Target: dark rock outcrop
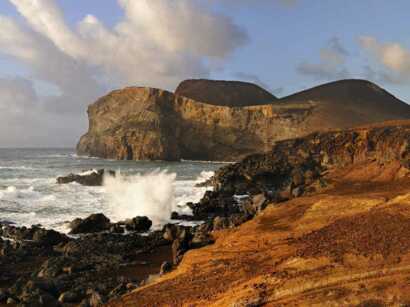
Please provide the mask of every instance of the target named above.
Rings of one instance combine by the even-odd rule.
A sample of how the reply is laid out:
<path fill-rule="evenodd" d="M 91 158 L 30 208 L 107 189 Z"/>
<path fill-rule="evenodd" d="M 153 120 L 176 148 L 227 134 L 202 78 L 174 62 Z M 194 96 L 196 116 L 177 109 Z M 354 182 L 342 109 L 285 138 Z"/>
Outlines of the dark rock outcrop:
<path fill-rule="evenodd" d="M 111 225 L 111 223 L 109 219 L 104 215 L 100 213 L 101 214 L 93 214 L 88 217 L 84 219 L 76 219 L 72 222 L 70 224 L 71 231 L 70 232 L 71 234 L 75 234 L 92 233 L 104 231 L 110 229 Z"/>
<path fill-rule="evenodd" d="M 181 82 L 175 90 L 175 95 L 183 96 L 191 99 L 197 101 L 219 106 L 238 107 L 257 105 L 269 104 L 278 99 L 277 98 L 264 89 L 252 83 L 236 81 L 224 81 L 200 79 L 192 79 Z"/>
<path fill-rule="evenodd" d="M 231 195 L 249 193 L 253 194 L 266 193 L 275 198 L 290 198 L 299 196 L 325 184 L 324 174 L 328 171 L 334 169 L 342 169 L 356 164 L 371 163 L 381 166 L 390 163 L 398 163 L 398 167 L 403 169 L 403 173 L 410 169 L 410 120 L 396 123 L 389 123 L 355 129 L 311 134 L 305 137 L 277 142 L 269 153 L 251 155 L 240 162 L 226 166 L 218 170 L 213 179 L 215 190 L 212 194 L 227 197 Z"/>
<path fill-rule="evenodd" d="M 321 191 L 329 187 L 332 183 L 328 181 L 327 173 L 349 168 L 368 169 L 364 174 L 351 172 L 349 176 L 361 177 L 364 181 L 380 180 L 389 175 L 393 179 L 410 174 L 410 121 L 397 121 L 378 124 L 371 126 L 341 131 L 314 133 L 302 138 L 278 141 L 268 153 L 251 155 L 237 163 L 221 167 L 210 180 L 214 187 L 213 191 L 207 191 L 201 200 L 197 203 L 188 203 L 192 210 L 194 218 L 206 220 L 213 219 L 213 229 L 218 230 L 237 226 L 247 221 L 266 208 L 269 203 L 277 203 Z"/>
<path fill-rule="evenodd" d="M 148 231 L 151 227 L 152 226 L 152 222 L 148 217 L 144 216 L 139 216 L 132 219 L 125 221 L 125 226 L 127 230 L 132 231 L 140 232 L 144 232 Z"/>
<path fill-rule="evenodd" d="M 7 302 L 24 306 L 68 306 L 86 304 L 83 306 L 98 306 L 112 298 L 133 290 L 151 274 L 159 273 L 162 263 L 172 261 L 171 243 L 163 238 L 163 232 L 153 232 L 143 236 L 135 232 L 122 235 L 107 232 L 103 233 L 91 234 L 74 239 L 58 233 L 34 227 L 29 228 L 25 227 L 3 226 L 0 230 L 0 282 L 2 286 L 0 290 L 0 304 Z"/>
<path fill-rule="evenodd" d="M 110 176 L 115 176 L 115 172 L 113 171 L 107 171 L 107 172 L 103 169 L 99 169 L 101 170 L 91 170 L 82 174 L 70 174 L 66 176 L 58 177 L 57 179 L 57 183 L 60 184 L 66 184 L 74 182 L 87 186 L 101 186 L 103 183 L 104 175 L 107 174 Z"/>
<path fill-rule="evenodd" d="M 42 228 L 33 226 L 29 228 L 25 227 L 18 227 L 11 225 L 6 225 L 1 227 L 0 228 L 0 236 L 6 237 L 12 239 L 16 241 L 30 241 L 41 246 L 53 246 L 62 243 L 66 242 L 69 240 L 67 236 L 53 230 L 49 230 Z"/>
<path fill-rule="evenodd" d="M 80 140 L 77 148 L 78 154 L 123 160 L 177 160 L 181 159 L 204 160 L 236 161 L 250 154 L 269 151 L 277 141 L 306 135 L 312 132 L 351 127 L 388 120 L 403 119 L 410 119 L 410 106 L 399 100 L 373 83 L 361 80 L 343 80 L 327 84 L 280 99 L 268 101 L 263 105 L 252 105 L 265 99 L 248 97 L 232 83 L 205 82 L 201 81 L 197 90 L 195 81 L 188 81 L 182 84 L 177 91 L 177 95 L 158 89 L 135 87 L 114 91 L 88 107 L 89 123 L 89 131 Z M 205 103 L 182 96 L 201 96 Z M 255 91 L 250 90 L 252 97 L 260 97 Z M 237 101 L 233 98 L 237 93 L 241 98 Z M 202 93 L 202 88 L 208 89 Z M 244 89 L 249 89 L 247 84 Z"/>

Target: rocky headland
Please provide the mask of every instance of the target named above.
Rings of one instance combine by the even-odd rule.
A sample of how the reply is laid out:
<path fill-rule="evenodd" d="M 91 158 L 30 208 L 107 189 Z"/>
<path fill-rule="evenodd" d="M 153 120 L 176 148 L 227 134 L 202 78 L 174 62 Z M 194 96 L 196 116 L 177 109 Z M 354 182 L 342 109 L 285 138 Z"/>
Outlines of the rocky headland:
<path fill-rule="evenodd" d="M 343 80 L 326 84 L 279 99 L 256 85 L 240 82 L 228 81 L 186 80 L 179 85 L 175 93 L 153 88 L 132 87 L 113 91 L 88 107 L 89 130 L 79 141 L 77 148 L 78 154 L 122 160 L 200 160 L 237 161 L 250 154 L 268 152 L 277 141 L 292 138 L 300 137 L 316 131 L 326 131 L 336 129 L 344 129 L 377 122 L 410 118 L 410 106 L 371 82 L 360 80 Z"/>
<path fill-rule="evenodd" d="M 408 281 L 410 277 L 410 245 L 408 241 L 410 218 L 410 121 L 395 121 L 351 129 L 312 133 L 304 137 L 276 142 L 269 151 L 249 156 L 237 163 L 222 167 L 206 184 L 214 186 L 198 203 L 189 203 L 194 216 L 184 218 L 173 212 L 172 219 L 201 220 L 202 224 L 191 227 L 168 224 L 162 230 L 150 231 L 152 223 L 147 217 L 137 217 L 114 224 L 101 213 L 70 222 L 71 234 L 67 235 L 35 226 L 27 228 L 4 224 L 0 231 L 0 302 L 28 306 L 160 306 L 244 306 L 319 305 L 378 306 L 406 304 L 410 301 Z M 95 176 L 103 171 L 91 171 L 81 176 Z"/>

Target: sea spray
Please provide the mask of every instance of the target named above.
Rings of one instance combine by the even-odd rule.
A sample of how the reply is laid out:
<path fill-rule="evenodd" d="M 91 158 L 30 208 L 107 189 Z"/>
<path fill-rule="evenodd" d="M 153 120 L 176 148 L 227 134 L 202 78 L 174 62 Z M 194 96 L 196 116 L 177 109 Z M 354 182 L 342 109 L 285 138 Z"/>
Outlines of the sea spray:
<path fill-rule="evenodd" d="M 199 183 L 203 183 L 210 179 L 213 175 L 214 177 L 215 172 L 213 171 L 202 171 L 198 177 L 197 176 L 196 182 Z"/>
<path fill-rule="evenodd" d="M 72 173 L 78 174 L 85 170 L 96 169 L 116 170 L 121 169 L 124 175 L 144 174 L 157 168 L 168 169 L 170 173 L 179 174 L 173 184 L 175 201 L 172 210 L 182 214 L 188 214 L 192 213 L 186 202 L 198 202 L 209 187 L 195 187 L 195 183 L 202 182 L 221 166 L 221 164 L 209 163 L 185 162 L 177 163 L 138 161 L 124 161 L 104 160 L 96 158 L 80 157 L 74 154 L 72 150 L 60 149 L 0 149 L 0 220 L 6 220 L 20 226 L 29 226 L 39 224 L 46 228 L 65 232 L 69 232 L 68 223 L 77 218 L 85 218 L 94 213 L 103 213 L 114 222 L 121 219 L 116 217 L 113 211 L 122 212 L 108 201 L 106 187 L 93 186 L 89 187 L 74 183 L 65 185 L 56 184 L 56 178 Z M 135 213 L 131 212 L 129 217 L 121 213 L 122 219 L 133 217 Z M 160 189 L 158 181 L 152 191 Z"/>
<path fill-rule="evenodd" d="M 112 210 L 113 218 L 118 220 L 130 218 L 137 216 L 148 216 L 153 222 L 154 226 L 159 226 L 169 221 L 173 208 L 175 208 L 175 188 L 174 183 L 176 179 L 176 174 L 165 171 L 156 170 L 146 174 L 141 174 L 130 176 L 124 176 L 120 173 L 115 177 L 108 176 L 104 178 L 104 183 L 107 199 Z"/>

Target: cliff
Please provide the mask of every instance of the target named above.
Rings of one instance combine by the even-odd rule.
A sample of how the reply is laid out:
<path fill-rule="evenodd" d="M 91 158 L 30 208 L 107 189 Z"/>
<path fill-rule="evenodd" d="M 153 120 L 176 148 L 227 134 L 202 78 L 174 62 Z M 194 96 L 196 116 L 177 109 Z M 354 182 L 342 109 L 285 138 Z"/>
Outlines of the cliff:
<path fill-rule="evenodd" d="M 214 191 L 225 195 L 243 194 L 247 193 L 256 194 L 268 191 L 275 193 L 287 193 L 287 197 L 297 194 L 298 196 L 306 192 L 311 192 L 317 189 L 319 182 L 321 186 L 326 186 L 325 174 L 330 171 L 357 168 L 363 169 L 364 173 L 358 171 L 349 173 L 350 180 L 356 173 L 362 181 L 383 180 L 383 176 L 388 176 L 388 173 L 377 173 L 386 165 L 394 163 L 396 172 L 390 179 L 394 180 L 398 176 L 407 173 L 410 168 L 410 121 L 393 121 L 366 127 L 345 130 L 325 132 L 317 132 L 300 138 L 278 141 L 269 152 L 247 156 L 240 162 L 226 166 L 218 170 L 211 181 L 214 186 Z"/>
<path fill-rule="evenodd" d="M 190 81 L 183 82 L 176 92 L 209 101 L 205 103 L 158 89 L 133 87 L 115 91 L 100 99 L 88 108 L 89 130 L 81 139 L 77 147 L 78 154 L 117 159 L 150 160 L 205 160 L 234 161 L 252 153 L 269 151 L 276 141 L 297 137 L 316 131 L 350 127 L 387 120 L 410 118 L 410 106 L 406 104 L 370 82 L 358 80 L 346 80 L 332 83 L 262 105 L 252 105 L 262 101 L 257 93 L 253 95 L 259 99 L 249 101 L 249 106 L 243 106 L 245 95 L 234 96 L 238 87 L 229 83 L 221 88 L 221 83 Z M 227 98 L 220 101 L 221 93 L 226 93 Z M 216 84 L 215 91 L 208 90 Z M 236 97 L 242 97 L 236 105 Z"/>
<path fill-rule="evenodd" d="M 316 133 L 306 137 L 277 143 L 270 153 L 251 156 L 238 163 L 222 168 L 214 180 L 220 193 L 227 194 L 239 192 L 226 187 L 242 187 L 242 192 L 254 193 L 255 183 L 262 182 L 264 188 L 281 188 L 299 178 L 297 186 L 310 187 L 302 178 L 311 178 L 312 165 L 317 168 L 316 177 L 323 186 L 279 203 L 272 202 L 252 220 L 237 227 L 221 230 L 214 229 L 212 234 L 216 242 L 212 245 L 187 252 L 179 266 L 173 271 L 108 304 L 110 306 L 307 306 L 406 306 L 410 300 L 409 272 L 410 260 L 410 164 L 410 121 L 392 122 L 343 131 Z M 300 171 L 303 177 L 295 175 Z"/>

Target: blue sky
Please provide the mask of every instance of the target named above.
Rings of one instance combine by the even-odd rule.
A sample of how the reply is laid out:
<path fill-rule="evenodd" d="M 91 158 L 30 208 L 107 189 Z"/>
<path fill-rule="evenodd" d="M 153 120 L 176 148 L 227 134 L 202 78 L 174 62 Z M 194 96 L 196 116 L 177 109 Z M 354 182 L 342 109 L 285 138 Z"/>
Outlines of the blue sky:
<path fill-rule="evenodd" d="M 28 124 L 40 128 L 25 140 L 33 145 L 72 145 L 87 126 L 85 107 L 99 96 L 114 88 L 131 85 L 153 86 L 173 90 L 180 80 L 192 77 L 198 78 L 233 79 L 255 82 L 266 87 L 280 97 L 315 85 L 343 78 L 365 78 L 377 83 L 405 101 L 410 101 L 410 21 L 408 17 L 410 2 L 403 0 L 390 1 L 372 0 L 318 1 L 308 0 L 80 0 L 2 0 L 0 5 L 0 96 L 5 97 L 0 104 L 0 110 L 8 110 L 10 114 L 3 112 L 13 132 L 0 137 L 2 143 L 13 145 L 13 135 L 19 133 L 22 119 L 31 118 Z M 65 137 L 59 137 L 54 140 L 46 139 L 50 127 Z M 72 132 L 56 125 L 60 120 L 76 127 Z M 6 107 L 13 105 L 12 112 Z"/>

